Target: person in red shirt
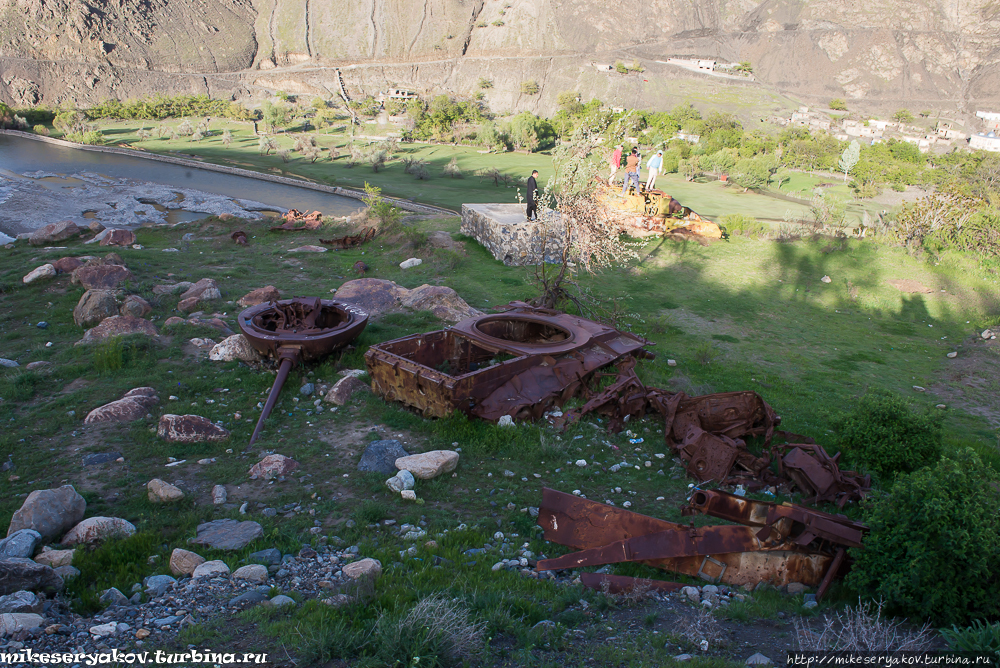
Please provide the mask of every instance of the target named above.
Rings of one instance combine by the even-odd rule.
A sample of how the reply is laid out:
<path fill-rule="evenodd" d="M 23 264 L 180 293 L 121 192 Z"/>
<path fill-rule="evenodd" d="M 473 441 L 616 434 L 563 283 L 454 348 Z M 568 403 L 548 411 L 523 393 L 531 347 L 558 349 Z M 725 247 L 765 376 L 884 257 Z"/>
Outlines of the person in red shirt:
<path fill-rule="evenodd" d="M 622 154 L 623 145 L 618 145 L 610 156 L 609 161 L 610 172 L 608 182 L 609 185 L 613 185 L 614 178 L 620 167 Z"/>

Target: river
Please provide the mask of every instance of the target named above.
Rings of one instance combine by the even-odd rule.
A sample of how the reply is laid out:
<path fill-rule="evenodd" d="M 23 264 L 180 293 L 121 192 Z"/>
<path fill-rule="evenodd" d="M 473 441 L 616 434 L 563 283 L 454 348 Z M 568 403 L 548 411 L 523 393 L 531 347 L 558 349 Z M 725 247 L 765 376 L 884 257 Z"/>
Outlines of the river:
<path fill-rule="evenodd" d="M 8 185 L 20 174 L 43 172 L 68 177 L 83 173 L 95 174 L 121 183 L 121 178 L 133 181 L 141 193 L 143 185 L 155 185 L 200 192 L 249 202 L 254 205 L 246 208 L 259 211 L 267 208 L 282 209 L 317 210 L 328 216 L 345 216 L 355 211 L 363 205 L 353 199 L 297 187 L 128 156 L 72 149 L 14 136 L 0 135 L 0 180 L 6 177 Z M 31 215 L 32 211 L 13 211 L 13 207 L 24 208 L 17 198 L 0 194 L 0 215 L 0 231 L 14 234 L 55 221 Z M 73 198 L 66 198 L 75 184 L 71 178 L 61 183 L 52 183 L 53 179 L 32 179 L 49 190 L 58 190 L 57 197 L 64 208 Z M 170 222 L 188 218 L 174 216 Z M 78 211 L 81 221 L 84 211 Z M 74 220 L 79 216 L 67 215 Z M 205 210 L 206 215 L 214 211 Z"/>

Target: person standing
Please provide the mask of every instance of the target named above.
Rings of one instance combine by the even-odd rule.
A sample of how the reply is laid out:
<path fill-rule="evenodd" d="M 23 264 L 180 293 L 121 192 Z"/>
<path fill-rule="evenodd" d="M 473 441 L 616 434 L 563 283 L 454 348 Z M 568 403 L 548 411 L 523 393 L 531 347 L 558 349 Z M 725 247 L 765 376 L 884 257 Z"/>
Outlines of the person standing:
<path fill-rule="evenodd" d="M 626 194 L 628 190 L 630 182 L 633 182 L 637 195 L 640 189 L 638 172 L 640 160 L 637 148 L 634 147 L 626 159 L 626 172 L 623 187 L 622 195 Z"/>
<path fill-rule="evenodd" d="M 527 182 L 527 197 L 526 218 L 529 220 L 537 220 L 537 202 L 536 198 L 538 170 L 533 170 Z"/>
<path fill-rule="evenodd" d="M 649 174 L 646 186 L 647 191 L 652 190 L 655 186 L 656 179 L 662 168 L 663 152 L 661 149 L 655 153 L 649 160 L 647 163 Z"/>
<path fill-rule="evenodd" d="M 609 185 L 613 185 L 614 178 L 620 167 L 623 147 L 620 143 L 615 149 L 611 155 L 609 161 L 610 172 L 608 182 Z"/>

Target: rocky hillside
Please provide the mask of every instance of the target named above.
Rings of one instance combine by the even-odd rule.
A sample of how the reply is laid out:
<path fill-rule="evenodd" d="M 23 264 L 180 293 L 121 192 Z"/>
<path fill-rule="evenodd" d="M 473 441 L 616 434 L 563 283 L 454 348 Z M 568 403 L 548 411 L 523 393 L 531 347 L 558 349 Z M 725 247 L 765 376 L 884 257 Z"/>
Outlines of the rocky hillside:
<path fill-rule="evenodd" d="M 389 86 L 403 86 L 422 92 L 471 93 L 483 77 L 494 80 L 486 94 L 493 109 L 551 111 L 559 91 L 573 90 L 611 102 L 651 106 L 704 97 L 703 92 L 723 84 L 734 90 L 734 100 L 781 106 L 781 94 L 814 103 L 842 96 L 855 108 L 940 108 L 968 112 L 1000 105 L 1000 4 L 994 0 L 928 0 L 861 3 L 848 0 L 655 0 L 625 8 L 587 0 L 352 0 L 337 3 L 289 0 L 0 0 L 0 99 L 18 104 L 136 96 L 158 91 L 244 96 L 279 88 L 330 97 L 339 89 L 335 67 L 341 68 L 350 95 L 373 94 Z M 722 61 L 751 61 L 756 81 L 729 81 L 662 63 L 670 56 L 716 58 Z M 645 73 L 623 75 L 597 67 L 636 59 L 646 67 Z M 542 87 L 541 95 L 521 95 L 520 83 L 535 79 Z"/>

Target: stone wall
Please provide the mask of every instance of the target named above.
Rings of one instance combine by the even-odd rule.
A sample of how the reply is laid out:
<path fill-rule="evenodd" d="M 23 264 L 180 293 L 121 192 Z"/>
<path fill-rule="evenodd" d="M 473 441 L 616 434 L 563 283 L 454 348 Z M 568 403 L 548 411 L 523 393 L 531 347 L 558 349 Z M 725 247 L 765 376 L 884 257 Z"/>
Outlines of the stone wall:
<path fill-rule="evenodd" d="M 487 204 L 462 204 L 462 214 L 461 233 L 474 238 L 498 260 L 509 266 L 537 265 L 542 259 L 546 262 L 561 262 L 563 231 L 561 216 L 554 211 L 545 208 L 539 211 L 539 221 L 527 221 L 525 217 L 525 205 L 491 203 Z"/>

